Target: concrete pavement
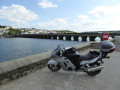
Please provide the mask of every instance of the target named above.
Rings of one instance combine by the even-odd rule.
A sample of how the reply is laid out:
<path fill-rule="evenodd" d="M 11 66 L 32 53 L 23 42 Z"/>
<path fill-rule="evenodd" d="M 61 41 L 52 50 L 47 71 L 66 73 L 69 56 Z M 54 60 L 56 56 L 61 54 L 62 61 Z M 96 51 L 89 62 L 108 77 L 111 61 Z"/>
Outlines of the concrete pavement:
<path fill-rule="evenodd" d="M 43 70 L 37 70 L 37 71 L 19 79 L 15 80 L 11 82 L 0 86 L 0 90 L 119 90 L 120 88 L 120 56 L 120 52 L 114 52 L 110 54 L 111 58 L 110 60 L 106 59 L 103 61 L 106 62 L 102 65 L 104 65 L 104 68 L 101 73 L 94 77 L 92 76 L 90 76 L 83 72 L 77 72 L 76 76 L 75 73 L 76 72 L 72 72 L 66 71 L 61 70 L 57 72 L 51 72 L 47 67 L 42 69 Z M 88 52 L 89 51 L 85 51 L 81 54 Z"/>

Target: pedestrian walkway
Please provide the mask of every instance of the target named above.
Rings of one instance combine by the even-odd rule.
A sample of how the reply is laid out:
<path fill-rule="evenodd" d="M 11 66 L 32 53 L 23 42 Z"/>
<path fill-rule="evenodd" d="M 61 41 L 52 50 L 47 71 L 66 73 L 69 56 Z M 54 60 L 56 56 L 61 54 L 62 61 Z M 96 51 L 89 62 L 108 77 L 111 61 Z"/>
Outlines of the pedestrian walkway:
<path fill-rule="evenodd" d="M 110 60 L 106 59 L 103 61 L 106 62 L 102 65 L 104 65 L 104 68 L 101 73 L 94 77 L 93 76 L 89 76 L 87 73 L 83 72 L 77 72 L 76 76 L 75 73 L 75 72 L 71 71 L 73 72 L 65 71 L 61 70 L 57 72 L 52 72 L 46 67 L 41 70 L 37 70 L 37 71 L 19 79 L 15 80 L 11 82 L 0 86 L 0 90 L 119 90 L 120 88 L 120 69 L 119 71 L 120 65 L 120 52 L 115 52 L 110 54 L 111 58 Z M 89 50 L 85 51 L 81 54 L 88 52 Z"/>

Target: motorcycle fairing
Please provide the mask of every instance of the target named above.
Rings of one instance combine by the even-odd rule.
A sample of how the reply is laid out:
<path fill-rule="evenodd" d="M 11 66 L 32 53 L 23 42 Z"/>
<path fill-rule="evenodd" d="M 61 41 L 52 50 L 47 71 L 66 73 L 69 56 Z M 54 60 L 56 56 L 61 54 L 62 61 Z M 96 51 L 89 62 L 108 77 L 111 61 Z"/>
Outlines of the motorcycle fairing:
<path fill-rule="evenodd" d="M 47 64 L 52 65 L 53 65 L 57 66 L 57 62 L 55 60 L 51 59 L 52 60 L 49 60 Z"/>
<path fill-rule="evenodd" d="M 69 70 L 70 67 L 71 70 L 75 70 L 76 67 L 75 66 L 70 60 L 65 57 L 60 57 L 56 55 L 55 54 L 54 58 L 47 62 L 49 63 L 47 64 L 51 64 L 57 66 L 58 65 L 63 66 L 61 67 L 65 70 Z"/>

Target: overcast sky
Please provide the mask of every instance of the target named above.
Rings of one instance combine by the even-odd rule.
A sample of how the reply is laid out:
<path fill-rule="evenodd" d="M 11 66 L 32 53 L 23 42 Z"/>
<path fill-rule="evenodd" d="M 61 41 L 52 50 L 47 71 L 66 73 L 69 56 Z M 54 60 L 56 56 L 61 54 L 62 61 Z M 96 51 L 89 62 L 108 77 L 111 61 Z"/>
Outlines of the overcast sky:
<path fill-rule="evenodd" d="M 120 0 L 0 0 L 0 25 L 9 25 L 16 28 L 35 28 L 46 29 L 51 30 L 49 29 L 56 30 L 54 29 L 61 30 L 70 30 L 78 32 L 92 31 L 105 30 L 120 30 Z"/>

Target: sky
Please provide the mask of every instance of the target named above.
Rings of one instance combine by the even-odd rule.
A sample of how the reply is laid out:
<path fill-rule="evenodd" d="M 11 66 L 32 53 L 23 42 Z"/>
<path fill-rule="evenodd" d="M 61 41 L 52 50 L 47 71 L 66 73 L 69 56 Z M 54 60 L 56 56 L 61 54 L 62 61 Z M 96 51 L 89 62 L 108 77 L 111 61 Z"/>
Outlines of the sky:
<path fill-rule="evenodd" d="M 39 29 L 56 30 L 69 30 L 77 32 L 96 31 L 103 31 L 112 30 L 112 31 L 116 30 L 120 30 L 120 0 L 0 0 L 0 25 L 4 25 L 11 26 L 14 28 L 35 28 Z"/>

